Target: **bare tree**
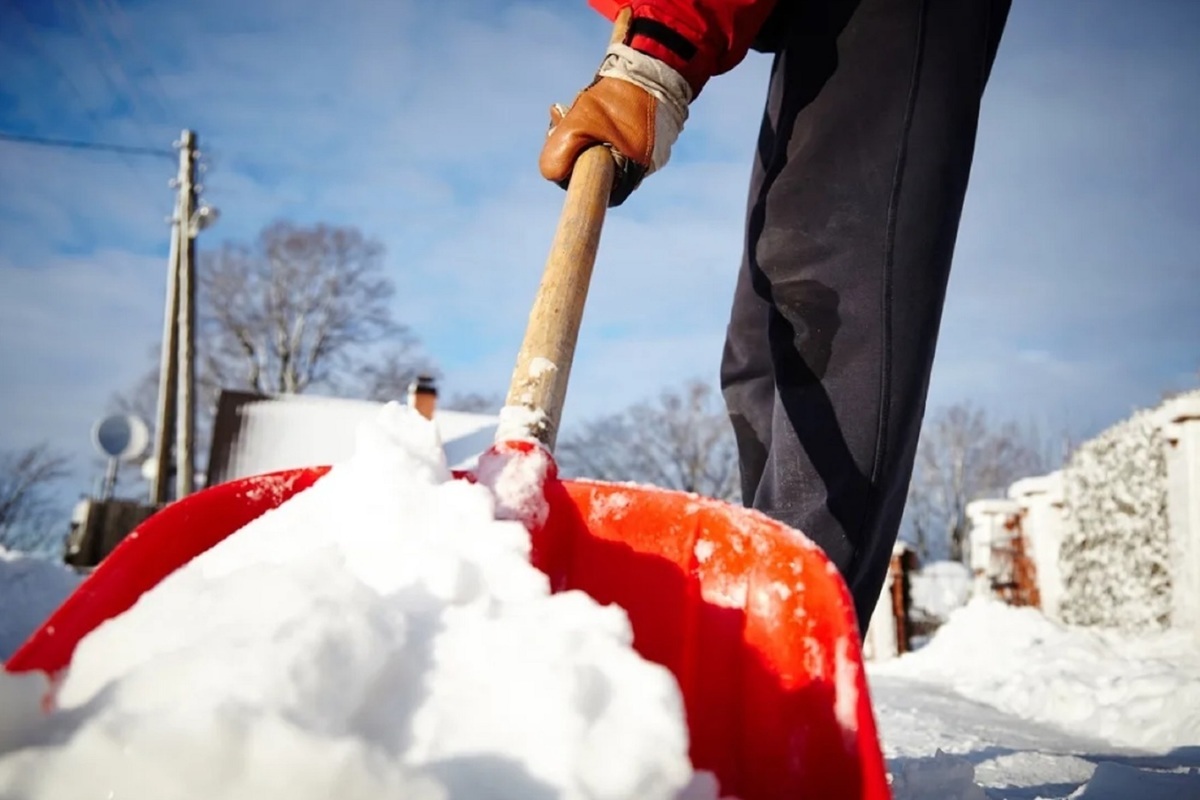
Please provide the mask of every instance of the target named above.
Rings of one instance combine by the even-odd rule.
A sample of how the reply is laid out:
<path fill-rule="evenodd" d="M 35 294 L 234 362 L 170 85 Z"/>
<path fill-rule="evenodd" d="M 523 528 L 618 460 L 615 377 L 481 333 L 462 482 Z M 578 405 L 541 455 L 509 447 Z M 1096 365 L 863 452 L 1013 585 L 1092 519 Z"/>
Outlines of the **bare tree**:
<path fill-rule="evenodd" d="M 159 367 L 158 363 L 158 348 L 154 348 L 152 353 L 153 363 L 134 384 L 124 391 L 114 393 L 108 400 L 106 414 L 125 414 L 137 417 L 146 424 L 151 443 L 155 442 Z M 122 462 L 119 466 L 117 476 L 118 486 L 127 482 L 136 482 L 142 480 L 142 461 L 137 460 Z M 200 447 L 203 425 L 197 424 L 197 447 Z M 92 466 L 102 470 L 105 465 L 102 459 L 97 459 Z M 153 454 L 153 443 L 151 447 L 148 456 Z"/>
<path fill-rule="evenodd" d="M 109 413 L 127 414 L 140 418 L 152 432 L 156 422 L 159 375 L 159 364 L 158 347 L 152 352 L 153 364 L 127 391 L 115 394 L 110 399 L 108 406 Z"/>
<path fill-rule="evenodd" d="M 67 520 L 62 508 L 53 496 L 53 486 L 69 475 L 69 458 L 51 450 L 46 443 L 21 450 L 0 451 L 0 546 L 15 550 L 35 550 L 47 542 L 55 525 L 59 525 L 64 536 L 67 531 Z"/>
<path fill-rule="evenodd" d="M 505 397 L 502 393 L 489 394 L 474 392 L 452 394 L 448 399 L 440 403 L 440 407 L 450 410 L 472 413 L 493 414 L 497 413 L 505 404 Z"/>
<path fill-rule="evenodd" d="M 906 531 L 923 559 L 947 554 L 953 560 L 964 560 L 967 528 L 966 505 L 975 499 L 1003 496 L 1012 481 L 1048 472 L 1053 461 L 1037 430 L 1010 422 L 996 423 L 981 409 L 963 402 L 940 409 L 927 419 L 922 431 L 905 512 Z"/>
<path fill-rule="evenodd" d="M 157 346 L 150 355 L 148 367 L 139 379 L 126 390 L 114 393 L 109 399 L 106 413 L 127 414 L 138 417 L 146 424 L 152 444 L 145 456 L 153 456 L 153 444 L 156 440 L 157 410 L 160 364 Z M 195 434 L 195 451 L 199 454 L 206 456 L 212 436 L 212 427 L 221 388 L 217 378 L 206 370 L 203 364 L 197 378 L 197 410 Z M 121 462 L 118 472 L 118 485 L 129 483 L 135 484 L 142 480 L 142 460 Z M 101 458 L 93 465 L 98 469 L 104 469 L 106 464 Z M 171 430 L 169 446 L 173 452 L 175 432 Z M 204 353 L 204 342 L 200 342 L 199 352 Z M 203 464 L 199 464 L 199 473 L 203 474 Z"/>
<path fill-rule="evenodd" d="M 314 386 L 333 386 L 366 348 L 386 339 L 406 337 L 406 330 L 394 321 L 389 303 L 395 287 L 383 273 L 383 246 L 354 228 L 320 224 L 304 227 L 278 221 L 264 229 L 252 246 L 228 243 L 201 263 L 198 275 L 204 345 L 201 354 L 206 375 L 220 386 L 256 391 L 263 394 L 300 393 Z"/>
<path fill-rule="evenodd" d="M 390 303 L 395 287 L 383 270 L 383 246 L 354 228 L 317 224 L 305 227 L 279 221 L 264 228 L 252 244 L 226 242 L 219 250 L 200 259 L 197 270 L 200 325 L 197 340 L 197 450 L 204 453 L 221 389 L 252 391 L 266 395 L 323 389 L 351 396 L 391 399 L 399 387 L 401 398 L 413 374 L 431 370 L 415 336 L 395 320 Z M 110 410 L 140 416 L 154 432 L 158 387 L 159 360 L 156 347 L 151 363 L 139 382 L 110 399 Z M 123 467 L 122 476 L 129 475 L 134 467 Z"/>
<path fill-rule="evenodd" d="M 694 379 L 679 390 L 664 390 L 656 403 L 639 403 L 618 414 L 602 417 L 584 424 L 578 432 L 565 436 L 558 444 L 556 457 L 564 474 L 606 480 L 626 480 L 692 492 L 724 500 L 737 500 L 741 491 L 733 432 L 718 395 L 709 384 Z"/>

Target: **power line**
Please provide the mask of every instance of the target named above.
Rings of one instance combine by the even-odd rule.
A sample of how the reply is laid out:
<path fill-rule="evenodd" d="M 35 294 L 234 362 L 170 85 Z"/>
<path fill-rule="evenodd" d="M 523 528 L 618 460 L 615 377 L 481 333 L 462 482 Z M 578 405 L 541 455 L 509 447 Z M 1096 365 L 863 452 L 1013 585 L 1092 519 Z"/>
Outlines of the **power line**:
<path fill-rule="evenodd" d="M 51 147 L 72 149 L 109 152 L 127 155 L 139 155 L 172 158 L 177 158 L 176 154 L 173 150 L 73 140 L 59 139 L 5 132 L 0 132 L 0 140 Z"/>

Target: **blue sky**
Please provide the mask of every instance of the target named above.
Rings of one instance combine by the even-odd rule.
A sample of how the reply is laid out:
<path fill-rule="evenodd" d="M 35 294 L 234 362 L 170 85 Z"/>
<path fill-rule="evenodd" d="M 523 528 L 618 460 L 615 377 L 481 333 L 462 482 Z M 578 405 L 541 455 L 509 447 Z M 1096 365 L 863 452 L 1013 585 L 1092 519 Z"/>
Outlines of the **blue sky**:
<path fill-rule="evenodd" d="M 562 199 L 536 172 L 549 102 L 569 100 L 595 67 L 609 28 L 582 0 L 449 0 L 445 2 L 274 0 L 171 3 L 140 0 L 6 0 L 0 4 L 0 131 L 168 149 L 182 127 L 194 128 L 208 163 L 204 195 L 223 215 L 198 241 L 200 250 L 253 235 L 274 218 L 354 224 L 386 243 L 398 312 L 444 372 L 446 392 L 504 392 Z M 1196 242 L 1200 188 L 1200 3 L 1115 0 L 1016 0 L 987 97 L 931 391 L 932 406 L 970 399 L 997 413 L 1086 437 L 1173 389 L 1194 387 L 1200 367 L 1200 264 Z M 93 466 L 88 432 L 112 395 L 142 376 L 161 328 L 172 161 L 0 144 L 0 449 L 46 441 L 79 457 L 81 491 Z M 746 184 L 770 61 L 754 53 L 739 68 L 711 82 L 696 105 L 671 164 L 609 216 L 573 372 L 564 424 L 618 409 L 692 377 L 714 380 L 741 243 Z"/>

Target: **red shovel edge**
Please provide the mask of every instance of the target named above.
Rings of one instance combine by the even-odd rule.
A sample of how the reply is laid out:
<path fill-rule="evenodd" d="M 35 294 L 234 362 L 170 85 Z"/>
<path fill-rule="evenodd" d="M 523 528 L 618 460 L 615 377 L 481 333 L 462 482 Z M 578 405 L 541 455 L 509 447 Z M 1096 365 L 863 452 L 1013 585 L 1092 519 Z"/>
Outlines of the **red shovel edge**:
<path fill-rule="evenodd" d="M 559 478 L 551 456 L 613 176 L 613 161 L 605 147 L 592 147 L 577 162 L 510 386 L 506 410 L 524 408 L 519 426 L 501 424 L 496 444 L 480 457 L 477 467 L 455 477 L 485 483 L 509 467 L 541 469 L 542 497 L 538 512 L 521 515 L 532 536 L 532 562 L 549 577 L 553 591 L 582 590 L 600 603 L 620 605 L 630 617 L 637 652 L 672 671 L 682 691 L 694 768 L 715 773 L 723 795 L 749 800 L 816 798 L 823 800 L 891 800 L 866 679 L 854 607 L 844 582 L 830 560 L 803 534 L 757 512 L 687 493 L 638 485 Z M 164 507 L 128 535 L 4 664 L 8 672 L 42 671 L 52 679 L 67 666 L 78 643 L 95 628 L 125 611 L 166 576 L 266 512 L 313 485 L 330 467 L 316 466 L 239 479 L 207 488 Z M 624 28 L 624 13 L 618 17 L 616 38 Z"/>

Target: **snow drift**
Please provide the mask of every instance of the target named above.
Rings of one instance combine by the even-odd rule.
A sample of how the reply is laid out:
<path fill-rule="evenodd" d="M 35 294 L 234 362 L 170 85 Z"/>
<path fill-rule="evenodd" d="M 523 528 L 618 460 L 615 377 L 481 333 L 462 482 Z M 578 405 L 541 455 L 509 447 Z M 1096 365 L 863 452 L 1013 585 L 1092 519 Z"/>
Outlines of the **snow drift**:
<path fill-rule="evenodd" d="M 871 668 L 872 675 L 898 676 L 948 685 L 967 697 L 1025 719 L 1039 721 L 1129 747 L 1163 750 L 1200 744 L 1200 653 L 1185 631 L 1154 632 L 1138 636 L 1101 629 L 1070 627 L 1053 622 L 1032 608 L 1016 608 L 979 597 L 955 612 L 925 648 Z"/>
<path fill-rule="evenodd" d="M 5 549 L 0 546 L 0 584 L 3 588 L 3 601 L 0 605 L 0 662 L 5 662 L 30 633 L 43 622 L 80 581 L 80 576 L 62 564 Z"/>
<path fill-rule="evenodd" d="M 946 560 L 928 563 L 913 573 L 910 577 L 912 612 L 934 620 L 945 621 L 953 611 L 965 605 L 971 594 L 973 585 L 970 569 L 960 562 Z"/>

